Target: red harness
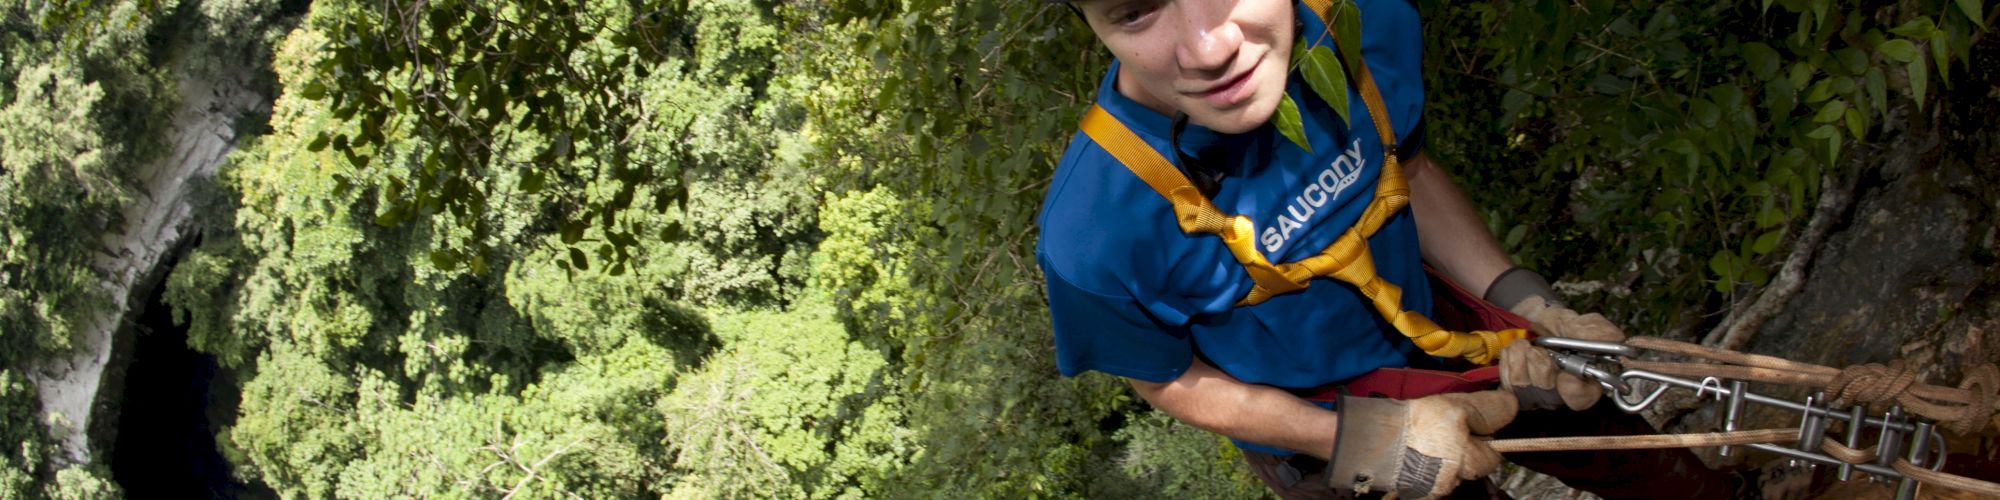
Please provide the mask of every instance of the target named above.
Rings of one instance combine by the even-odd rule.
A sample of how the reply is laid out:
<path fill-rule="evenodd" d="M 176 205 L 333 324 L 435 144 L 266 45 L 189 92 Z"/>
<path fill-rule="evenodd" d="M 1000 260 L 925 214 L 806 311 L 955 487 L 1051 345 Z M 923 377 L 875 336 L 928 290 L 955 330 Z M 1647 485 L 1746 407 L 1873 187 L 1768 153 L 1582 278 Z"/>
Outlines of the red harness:
<path fill-rule="evenodd" d="M 1500 381 L 1498 364 L 1461 372 L 1410 368 L 1381 368 L 1342 383 L 1332 384 L 1308 391 L 1302 397 L 1314 401 L 1332 402 L 1343 393 L 1356 396 L 1413 399 L 1436 394 L 1482 391 L 1497 387 Z M 1434 302 L 1433 320 L 1441 326 L 1452 331 L 1523 329 L 1529 328 L 1529 321 L 1478 297 L 1451 282 L 1426 265 L 1425 270 L 1431 280 Z"/>

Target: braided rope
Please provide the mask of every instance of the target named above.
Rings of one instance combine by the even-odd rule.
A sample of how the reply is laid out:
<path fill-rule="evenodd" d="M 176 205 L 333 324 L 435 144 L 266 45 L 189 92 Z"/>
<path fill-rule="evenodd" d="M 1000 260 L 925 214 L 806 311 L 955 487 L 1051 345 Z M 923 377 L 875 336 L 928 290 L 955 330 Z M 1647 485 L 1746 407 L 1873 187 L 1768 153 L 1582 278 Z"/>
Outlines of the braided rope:
<path fill-rule="evenodd" d="M 1915 371 L 1899 364 L 1867 364 L 1838 369 L 1769 356 L 1745 353 L 1666 339 L 1642 336 L 1629 338 L 1625 344 L 1635 347 L 1725 363 L 1721 364 L 1664 362 L 1627 360 L 1625 367 L 1678 376 L 1697 377 L 1712 376 L 1751 381 L 1827 389 L 1832 399 L 1871 406 L 1892 402 L 1899 404 L 1916 414 L 1939 422 L 1946 429 L 1960 435 L 1975 432 L 1988 424 L 2000 429 L 2000 419 L 1994 418 L 1996 404 L 2000 401 L 2000 366 L 1981 365 L 1968 370 L 1957 388 L 1918 383 Z"/>
<path fill-rule="evenodd" d="M 1832 400 L 1874 406 L 1894 401 L 1916 414 L 1940 422 L 1942 427 L 1960 435 L 1976 432 L 1988 424 L 2000 429 L 2000 418 L 1995 418 L 1995 405 L 2000 402 L 2000 366 L 1989 364 L 1971 367 L 1956 388 L 1919 383 L 1916 371 L 1900 363 L 1855 365 L 1842 369 L 1652 337 L 1632 337 L 1625 342 L 1629 346 L 1691 357 L 1725 364 L 1624 360 L 1625 368 L 1683 377 L 1716 377 L 1826 389 Z M 1906 477 L 1922 483 L 2000 498 L 2000 484 L 1922 468 L 1900 458 L 1891 467 Z M 1821 451 L 1827 456 L 1851 464 L 1869 463 L 1879 458 L 1876 448 L 1855 449 L 1822 435 Z M 1553 445 L 1589 446 L 1593 443 L 1549 443 Z M 1617 449 L 1595 446 L 1565 449 Z M 1694 435 L 1698 440 L 1709 435 Z"/>

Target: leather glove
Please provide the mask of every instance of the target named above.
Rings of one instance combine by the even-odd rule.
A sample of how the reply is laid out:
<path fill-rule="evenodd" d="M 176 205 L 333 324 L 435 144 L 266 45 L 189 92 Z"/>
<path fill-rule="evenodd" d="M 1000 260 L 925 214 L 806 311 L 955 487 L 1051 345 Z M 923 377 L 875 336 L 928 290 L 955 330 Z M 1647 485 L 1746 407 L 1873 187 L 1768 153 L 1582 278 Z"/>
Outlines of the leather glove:
<path fill-rule="evenodd" d="M 1600 314 L 1580 314 L 1566 307 L 1545 279 L 1532 271 L 1516 267 L 1503 272 L 1489 286 L 1484 297 L 1490 302 L 1505 306 L 1512 312 L 1530 321 L 1532 330 L 1539 335 L 1609 342 L 1623 342 L 1625 334 Z M 1547 351 L 1523 342 L 1514 342 L 1503 349 L 1500 355 L 1502 384 L 1516 392 L 1524 409 L 1539 410 L 1566 407 L 1579 411 L 1589 408 L 1602 398 L 1602 388 L 1594 381 L 1563 371 Z"/>
<path fill-rule="evenodd" d="M 1339 430 L 1326 474 L 1329 487 L 1339 491 L 1350 491 L 1357 495 L 1375 492 L 1392 492 L 1405 499 L 1428 498 L 1449 494 L 1461 482 L 1490 475 L 1501 465 L 1502 457 L 1474 434 L 1490 434 L 1510 423 L 1519 408 L 1515 396 L 1499 389 L 1472 393 L 1441 394 L 1408 401 L 1344 396 L 1338 401 Z"/>

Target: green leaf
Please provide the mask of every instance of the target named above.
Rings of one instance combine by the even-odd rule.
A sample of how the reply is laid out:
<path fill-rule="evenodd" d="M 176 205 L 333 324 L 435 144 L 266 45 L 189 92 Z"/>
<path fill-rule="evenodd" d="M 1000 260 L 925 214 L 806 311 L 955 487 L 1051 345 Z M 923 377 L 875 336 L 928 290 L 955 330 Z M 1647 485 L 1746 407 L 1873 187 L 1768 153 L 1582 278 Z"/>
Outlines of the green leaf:
<path fill-rule="evenodd" d="M 1982 0 L 1957 0 L 1955 3 L 1960 11 L 1964 14 L 1974 23 L 1983 29 L 1985 29 L 1983 11 Z"/>
<path fill-rule="evenodd" d="M 1706 128 L 1714 128 L 1720 117 L 1720 108 L 1710 101 L 1706 99 L 1698 98 L 1690 99 L 1692 114 L 1698 124 Z"/>
<path fill-rule="evenodd" d="M 1685 163 L 1685 167 L 1691 176 L 1698 165 L 1701 155 L 1692 142 L 1685 138 L 1681 138 L 1670 142 L 1664 147 L 1671 152 L 1679 153 L 1683 158 Z"/>
<path fill-rule="evenodd" d="M 1517 224 L 1508 231 L 1504 239 L 1503 247 L 1508 248 L 1517 248 L 1521 241 L 1524 240 L 1527 229 L 1527 226 L 1523 224 Z"/>
<path fill-rule="evenodd" d="M 323 99 L 326 95 L 326 88 L 324 84 L 317 80 L 308 83 L 301 89 L 300 96 L 306 99 L 316 101 Z"/>
<path fill-rule="evenodd" d="M 526 169 L 519 182 L 518 187 L 523 192 L 532 194 L 538 192 L 544 187 L 546 179 L 544 175 L 538 170 L 534 169 Z"/>
<path fill-rule="evenodd" d="M 584 252 L 577 248 L 571 247 L 568 251 L 571 263 L 577 270 L 589 270 L 589 261 Z"/>
<path fill-rule="evenodd" d="M 1843 100 L 1835 99 L 1821 106 L 1814 119 L 1814 123 L 1831 123 L 1840 119 L 1842 115 L 1848 108 L 1847 103 Z"/>
<path fill-rule="evenodd" d="M 1937 29 L 1935 25 L 1930 18 L 1926 17 L 1920 17 L 1891 29 L 1891 33 L 1904 37 L 1930 40 Z"/>
<path fill-rule="evenodd" d="M 307 150 L 311 152 L 318 152 L 322 151 L 328 147 L 330 143 L 330 138 L 328 134 L 322 132 L 312 141 L 307 146 Z"/>
<path fill-rule="evenodd" d="M 1318 46 L 1308 50 L 1304 59 L 1301 73 L 1309 87 L 1332 107 L 1343 123 L 1351 123 L 1349 111 L 1349 88 L 1340 61 L 1330 49 L 1324 46 Z"/>
<path fill-rule="evenodd" d="M 1924 60 L 1919 59 L 1910 62 L 1906 67 L 1908 75 L 1908 83 L 1912 97 L 1916 102 L 1919 110 L 1922 110 L 1926 94 L 1926 89 L 1928 77 L 1928 66 Z"/>
<path fill-rule="evenodd" d="M 1764 229 L 1776 227 L 1786 222 L 1789 218 L 1787 213 L 1776 206 L 1774 202 L 1775 197 L 1767 196 L 1763 198 L 1763 205 L 1756 214 L 1755 221 L 1758 227 Z"/>
<path fill-rule="evenodd" d="M 1339 0 L 1333 10 L 1334 28 L 1337 39 L 1337 43 L 1345 60 L 1350 61 L 1359 61 L 1361 44 L 1360 39 L 1362 28 L 1360 23 L 1361 15 L 1354 1 L 1350 0 Z"/>
<path fill-rule="evenodd" d="M 1774 79 L 1767 82 L 1765 86 L 1765 102 L 1774 116 L 1789 116 L 1797 104 L 1797 92 L 1788 79 Z"/>
<path fill-rule="evenodd" d="M 568 221 L 561 224 L 559 232 L 561 241 L 567 245 L 573 245 L 581 240 L 584 232 L 588 225 L 588 220 L 580 221 Z"/>
<path fill-rule="evenodd" d="M 1738 273 L 1736 269 L 1734 252 L 1722 251 L 1712 256 L 1709 262 L 1709 268 L 1718 278 L 1714 285 L 1717 291 L 1726 294 L 1732 291 L 1736 281 Z"/>
<path fill-rule="evenodd" d="M 1776 51 L 1766 44 L 1753 42 L 1743 45 L 1742 52 L 1747 64 L 1757 78 L 1768 79 L 1777 73 L 1780 63 L 1779 56 Z"/>
<path fill-rule="evenodd" d="M 1744 280 L 1750 284 L 1757 287 L 1765 286 L 1769 280 L 1769 276 L 1767 272 L 1764 268 L 1753 263 L 1746 263 L 1743 267 Z"/>
<path fill-rule="evenodd" d="M 1878 113 L 1886 111 L 1886 76 L 1880 67 L 1873 67 L 1864 75 L 1865 87 L 1869 102 Z"/>
<path fill-rule="evenodd" d="M 1837 129 L 1831 125 L 1822 125 L 1807 133 L 1807 137 L 1817 139 L 1828 139 L 1837 138 Z"/>
<path fill-rule="evenodd" d="M 1528 94 L 1519 90 L 1510 89 L 1503 95 L 1502 102 L 1502 109 L 1506 114 L 1505 119 L 1510 120 L 1520 115 L 1526 105 L 1530 102 L 1531 96 Z"/>
<path fill-rule="evenodd" d="M 1811 0 L 1811 6 L 1815 24 L 1821 26 L 1825 26 L 1828 11 L 1834 1 L 1830 0 Z"/>
<path fill-rule="evenodd" d="M 1902 39 L 1892 39 L 1884 42 L 1876 47 L 1877 51 L 1893 61 L 1906 64 L 1920 57 L 1920 52 L 1916 45 L 1908 40 Z"/>
<path fill-rule="evenodd" d="M 452 271 L 457 267 L 458 261 L 457 257 L 451 252 L 446 250 L 437 250 L 431 252 L 429 255 L 431 262 L 436 269 L 440 271 Z"/>
<path fill-rule="evenodd" d="M 1951 43 L 1951 38 L 1941 35 L 1932 38 L 1930 44 L 1933 59 L 1938 69 L 1941 80 L 1949 86 L 1950 51 Z"/>
<path fill-rule="evenodd" d="M 1858 140 L 1865 136 L 1865 125 L 1861 113 L 1856 109 L 1850 108 L 1844 111 L 1844 119 L 1851 135 Z"/>
<path fill-rule="evenodd" d="M 1813 73 L 1816 68 L 1804 62 L 1797 62 L 1792 65 L 1788 71 L 1787 79 L 1791 82 L 1793 88 L 1803 88 L 1810 80 Z"/>
<path fill-rule="evenodd" d="M 393 228 L 398 226 L 402 220 L 402 216 L 405 212 L 403 205 L 397 205 L 379 215 L 374 221 L 377 226 L 388 228 Z"/>
<path fill-rule="evenodd" d="M 1274 126 L 1287 138 L 1304 150 L 1311 153 L 1312 149 L 1304 134 L 1303 126 L 1299 110 L 1295 102 L 1287 95 L 1282 98 L 1277 111 L 1272 118 Z"/>
<path fill-rule="evenodd" d="M 1785 229 L 1781 228 L 1766 232 L 1758 237 L 1757 237 L 1752 246 L 1752 251 L 1759 255 L 1768 254 L 1776 250 L 1785 233 Z"/>
<path fill-rule="evenodd" d="M 1807 88 L 1804 102 L 1811 104 L 1820 102 L 1830 98 L 1834 95 L 1833 85 L 1831 79 L 1825 79 L 1817 82 Z"/>

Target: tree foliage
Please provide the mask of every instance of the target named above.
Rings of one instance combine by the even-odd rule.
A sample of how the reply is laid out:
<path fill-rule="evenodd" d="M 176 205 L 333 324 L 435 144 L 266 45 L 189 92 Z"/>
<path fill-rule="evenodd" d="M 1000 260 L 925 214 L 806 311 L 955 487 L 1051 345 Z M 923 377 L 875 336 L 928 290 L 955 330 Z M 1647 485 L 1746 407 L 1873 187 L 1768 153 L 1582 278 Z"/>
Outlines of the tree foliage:
<path fill-rule="evenodd" d="M 154 18 L 131 3 L 117 3 L 104 15 L 115 24 L 99 30 L 44 30 L 47 13 L 19 3 L 0 7 L 0 81 L 6 82 L 0 93 L 0 326 L 0 363 L 66 350 L 90 313 L 102 309 L 101 279 L 92 266 L 101 243 L 74 235 L 104 234 L 118 229 L 120 210 L 130 198 L 134 165 L 157 151 L 169 86 L 143 48 Z"/>
<path fill-rule="evenodd" d="M 120 495 L 105 477 L 104 469 L 58 463 L 54 432 L 70 432 L 42 412 L 34 388 L 22 374 L 48 357 L 66 354 L 80 333 L 96 326 L 94 315 L 109 308 L 102 273 L 95 267 L 103 255 L 102 244 L 95 236 L 121 231 L 122 210 L 131 202 L 136 165 L 152 158 L 160 148 L 159 131 L 171 106 L 171 85 L 145 46 L 159 25 L 156 11 L 128 1 L 102 4 L 92 26 L 68 26 L 62 9 L 22 2 L 0 5 L 0 105 L 0 451 L 0 498 L 108 498 Z"/>
<path fill-rule="evenodd" d="M 1921 109 L 1932 85 L 1949 84 L 1949 67 L 1965 63 L 1970 38 L 1982 25 L 1980 2 L 1913 2 L 1802 0 L 1751 2 L 1665 2 L 1634 10 L 1612 0 L 1586 2 L 1500 1 L 1457 6 L 1424 5 L 1430 27 L 1474 35 L 1432 38 L 1427 75 L 1439 104 L 1430 106 L 1433 151 L 1478 188 L 1471 190 L 1517 258 L 1575 282 L 1589 282 L 1605 293 L 1582 298 L 1652 328 L 1683 328 L 1701 322 L 1708 312 L 1768 281 L 1788 239 L 1801 229 L 1824 186 L 1840 186 L 1858 169 L 1850 160 L 1892 121 L 1891 106 L 1902 99 Z"/>

